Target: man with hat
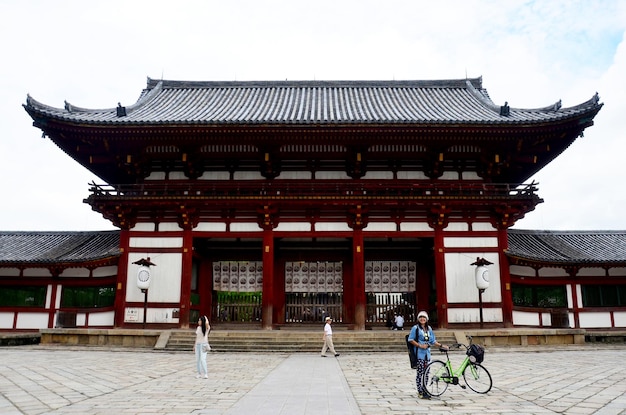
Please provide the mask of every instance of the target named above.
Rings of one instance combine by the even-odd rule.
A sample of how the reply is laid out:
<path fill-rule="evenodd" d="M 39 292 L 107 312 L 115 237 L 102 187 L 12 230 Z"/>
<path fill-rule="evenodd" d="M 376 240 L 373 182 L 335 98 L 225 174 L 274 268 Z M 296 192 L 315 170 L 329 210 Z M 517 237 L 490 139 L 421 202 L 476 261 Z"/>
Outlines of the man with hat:
<path fill-rule="evenodd" d="M 332 327 L 331 329 L 332 317 L 326 317 L 325 320 L 324 333 L 323 338 L 324 344 L 321 351 L 321 356 L 326 358 L 326 353 L 327 349 L 331 351 L 336 358 L 340 354 L 335 351 L 332 338 Z"/>

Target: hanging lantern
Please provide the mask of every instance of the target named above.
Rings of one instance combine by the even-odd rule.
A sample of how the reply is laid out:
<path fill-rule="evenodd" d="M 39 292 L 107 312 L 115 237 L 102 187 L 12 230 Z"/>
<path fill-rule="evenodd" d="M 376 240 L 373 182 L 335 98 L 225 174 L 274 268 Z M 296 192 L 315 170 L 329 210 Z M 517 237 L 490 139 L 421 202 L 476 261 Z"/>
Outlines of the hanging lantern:
<path fill-rule="evenodd" d="M 489 286 L 489 272 L 487 267 L 485 266 L 478 266 L 475 271 L 476 287 L 479 289 L 487 289 Z"/>
<path fill-rule="evenodd" d="M 148 289 L 151 281 L 151 273 L 150 266 L 154 266 L 157 264 L 152 263 L 149 257 L 146 259 L 141 259 L 132 263 L 140 266 L 137 271 L 137 287 L 143 291 Z"/>
<path fill-rule="evenodd" d="M 470 264 L 476 266 L 475 273 L 475 281 L 476 287 L 480 290 L 486 290 L 489 286 L 489 271 L 487 266 L 493 264 L 490 262 L 483 258 L 477 258 L 476 262 Z"/>
<path fill-rule="evenodd" d="M 150 284 L 151 276 L 150 268 L 147 266 L 141 266 L 138 268 L 137 275 L 137 285 L 139 289 L 148 289 Z"/>

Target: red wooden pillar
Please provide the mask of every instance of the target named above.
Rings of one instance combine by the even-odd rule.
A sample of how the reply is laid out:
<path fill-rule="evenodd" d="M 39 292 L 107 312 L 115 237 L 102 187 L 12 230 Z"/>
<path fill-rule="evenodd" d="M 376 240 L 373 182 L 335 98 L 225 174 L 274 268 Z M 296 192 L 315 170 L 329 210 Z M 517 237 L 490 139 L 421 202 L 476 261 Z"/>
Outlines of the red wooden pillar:
<path fill-rule="evenodd" d="M 126 229 L 122 229 L 120 232 L 120 254 L 117 270 L 117 279 L 115 301 L 115 308 L 114 327 L 122 327 L 124 324 L 124 320 L 126 304 L 126 298 L 127 284 L 129 279 L 128 274 L 129 249 L 130 231 Z"/>
<path fill-rule="evenodd" d="M 263 232 L 263 282 L 262 305 L 262 328 L 264 329 L 271 330 L 273 325 L 273 318 L 274 292 L 274 244 L 273 229 L 265 229 Z"/>
<path fill-rule="evenodd" d="M 184 229 L 183 234 L 182 261 L 181 292 L 180 301 L 179 327 L 184 329 L 189 328 L 189 324 L 191 300 L 191 287 L 193 263 L 193 244 L 192 229 Z"/>
<path fill-rule="evenodd" d="M 58 272 L 55 276 L 54 270 L 50 269 L 51 273 L 53 282 L 50 286 L 51 291 L 49 313 L 48 324 L 47 328 L 55 328 L 56 306 L 57 296 L 59 284 L 53 281 L 58 281 Z M 13 327 L 16 328 L 15 324 Z"/>
<path fill-rule="evenodd" d="M 508 248 L 508 243 L 507 228 L 503 227 L 498 229 L 498 243 L 499 251 L 498 251 L 500 271 L 500 279 L 501 289 L 502 305 L 503 321 L 504 327 L 513 327 L 513 319 L 512 314 L 513 308 L 511 286 L 511 281 L 509 263 L 504 251 Z"/>
<path fill-rule="evenodd" d="M 447 289 L 445 267 L 445 255 L 443 231 L 443 226 L 436 226 L 434 229 L 434 251 L 435 273 L 436 295 L 436 307 L 438 322 L 438 326 L 441 328 L 448 328 L 447 303 Z"/>
<path fill-rule="evenodd" d="M 366 300 L 364 274 L 364 254 L 363 233 L 361 229 L 354 229 L 353 234 L 353 268 L 352 277 L 355 309 L 354 318 L 354 330 L 365 330 L 367 306 Z"/>

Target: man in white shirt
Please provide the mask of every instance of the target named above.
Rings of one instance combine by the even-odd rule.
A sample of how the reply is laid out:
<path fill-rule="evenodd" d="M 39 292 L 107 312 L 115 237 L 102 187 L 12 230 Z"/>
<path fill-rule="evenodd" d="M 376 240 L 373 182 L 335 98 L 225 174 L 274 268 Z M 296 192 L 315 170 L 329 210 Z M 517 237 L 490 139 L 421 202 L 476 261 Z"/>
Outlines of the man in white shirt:
<path fill-rule="evenodd" d="M 337 358 L 340 354 L 335 351 L 332 338 L 332 329 L 331 327 L 332 321 L 331 317 L 326 317 L 325 321 L 326 323 L 324 327 L 324 333 L 323 338 L 324 344 L 321 351 L 321 356 L 326 358 L 326 352 L 328 348 Z"/>
<path fill-rule="evenodd" d="M 395 328 L 393 329 L 399 330 L 403 330 L 404 319 L 402 315 L 401 314 L 397 314 L 399 315 L 396 315 L 394 325 L 395 323 Z"/>

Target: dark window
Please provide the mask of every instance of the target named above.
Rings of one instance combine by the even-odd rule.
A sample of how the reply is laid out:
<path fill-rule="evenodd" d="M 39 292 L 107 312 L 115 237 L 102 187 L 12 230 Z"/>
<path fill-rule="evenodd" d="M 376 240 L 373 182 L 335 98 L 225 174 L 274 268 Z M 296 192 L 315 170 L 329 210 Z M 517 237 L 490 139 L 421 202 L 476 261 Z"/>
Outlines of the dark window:
<path fill-rule="evenodd" d="M 532 286 L 513 284 L 512 289 L 513 304 L 516 306 L 527 307 L 553 308 L 554 307 L 567 307 L 567 299 L 565 286 Z"/>
<path fill-rule="evenodd" d="M 626 285 L 583 285 L 582 287 L 583 306 L 588 307 L 619 307 L 626 306 Z"/>
<path fill-rule="evenodd" d="M 115 286 L 103 286 L 101 287 L 64 287 L 62 293 L 61 307 L 68 308 L 72 308 L 76 307 L 81 308 L 89 308 L 110 307 L 114 305 L 115 293 Z"/>
<path fill-rule="evenodd" d="M 47 286 L 41 287 L 0 287 L 0 306 L 5 307 L 45 307 L 46 293 Z"/>

